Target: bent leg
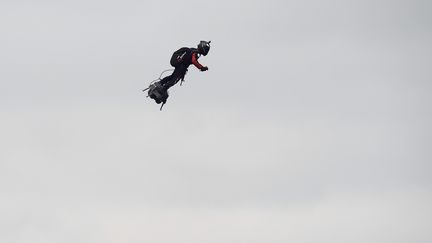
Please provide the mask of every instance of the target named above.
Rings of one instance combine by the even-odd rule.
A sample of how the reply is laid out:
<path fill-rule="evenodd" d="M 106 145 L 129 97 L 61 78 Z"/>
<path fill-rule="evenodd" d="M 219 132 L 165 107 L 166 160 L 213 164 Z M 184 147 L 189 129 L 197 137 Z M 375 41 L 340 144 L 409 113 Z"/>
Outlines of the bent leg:
<path fill-rule="evenodd" d="M 168 89 L 176 84 L 180 79 L 184 79 L 184 77 L 187 71 L 187 67 L 183 65 L 178 65 L 175 69 L 173 73 L 170 75 L 165 77 L 159 81 L 151 85 L 148 92 L 149 97 L 155 100 L 158 104 L 162 102 L 165 103 L 169 95 L 168 94 Z"/>
<path fill-rule="evenodd" d="M 168 85 L 172 82 L 171 80 L 173 77 L 173 75 L 170 75 L 163 78 L 163 79 L 158 82 L 163 87 L 168 87 L 165 89 L 167 89 L 173 85 Z"/>
<path fill-rule="evenodd" d="M 179 80 L 184 79 L 184 77 L 187 71 L 187 67 L 186 67 L 182 65 L 178 65 L 180 66 L 177 66 L 172 74 L 168 77 L 165 77 L 168 79 L 164 80 L 164 85 L 166 84 L 168 88 L 169 88 L 175 85 Z"/>

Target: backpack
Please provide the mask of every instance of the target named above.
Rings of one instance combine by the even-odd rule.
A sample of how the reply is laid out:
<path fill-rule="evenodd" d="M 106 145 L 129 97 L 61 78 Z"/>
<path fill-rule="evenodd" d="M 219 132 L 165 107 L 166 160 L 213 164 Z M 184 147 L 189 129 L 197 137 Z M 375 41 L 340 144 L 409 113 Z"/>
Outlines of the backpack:
<path fill-rule="evenodd" d="M 170 63 L 173 67 L 177 67 L 178 65 L 182 63 L 186 63 L 190 62 L 190 58 L 191 50 L 192 49 L 185 47 L 179 49 L 173 53 L 171 58 Z"/>

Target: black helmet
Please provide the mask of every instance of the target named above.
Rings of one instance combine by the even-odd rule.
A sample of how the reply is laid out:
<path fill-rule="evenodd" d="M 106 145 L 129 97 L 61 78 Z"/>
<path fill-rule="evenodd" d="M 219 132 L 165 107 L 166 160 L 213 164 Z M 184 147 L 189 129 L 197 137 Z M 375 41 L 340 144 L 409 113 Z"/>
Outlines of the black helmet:
<path fill-rule="evenodd" d="M 198 45 L 198 49 L 199 53 L 205 56 L 207 55 L 210 49 L 210 42 L 212 41 L 200 41 L 200 43 Z"/>

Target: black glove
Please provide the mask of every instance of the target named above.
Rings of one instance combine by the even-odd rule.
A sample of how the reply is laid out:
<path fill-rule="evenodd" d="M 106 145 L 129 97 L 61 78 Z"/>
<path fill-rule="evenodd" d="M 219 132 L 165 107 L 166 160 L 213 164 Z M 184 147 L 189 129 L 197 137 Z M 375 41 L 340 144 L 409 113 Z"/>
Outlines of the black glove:
<path fill-rule="evenodd" d="M 203 71 L 207 71 L 208 69 L 208 67 L 204 66 L 206 67 L 203 67 L 199 70 Z"/>

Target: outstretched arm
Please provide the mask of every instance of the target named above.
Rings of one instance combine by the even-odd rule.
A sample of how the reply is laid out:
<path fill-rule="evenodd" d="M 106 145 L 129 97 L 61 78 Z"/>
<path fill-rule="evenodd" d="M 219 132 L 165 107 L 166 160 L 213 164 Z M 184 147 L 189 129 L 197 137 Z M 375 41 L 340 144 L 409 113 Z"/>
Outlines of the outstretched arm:
<path fill-rule="evenodd" d="M 196 67 L 202 71 L 204 71 L 208 70 L 208 67 L 206 67 L 202 65 L 198 62 L 198 58 L 196 53 L 193 53 L 192 56 L 192 65 L 193 63 Z"/>

